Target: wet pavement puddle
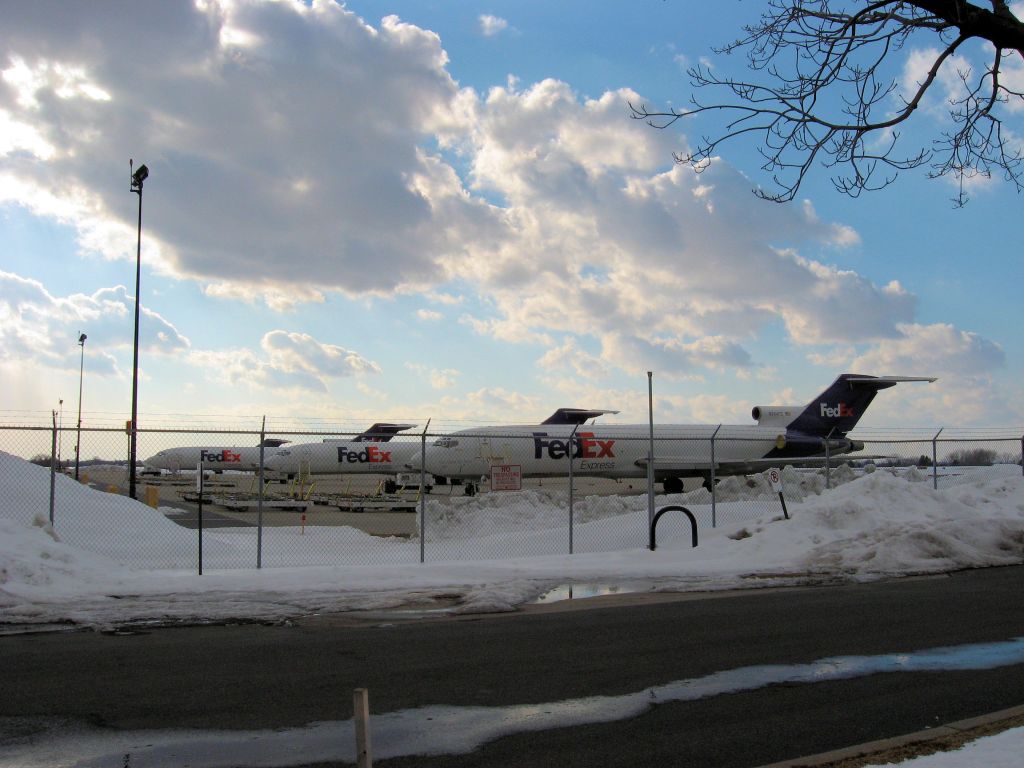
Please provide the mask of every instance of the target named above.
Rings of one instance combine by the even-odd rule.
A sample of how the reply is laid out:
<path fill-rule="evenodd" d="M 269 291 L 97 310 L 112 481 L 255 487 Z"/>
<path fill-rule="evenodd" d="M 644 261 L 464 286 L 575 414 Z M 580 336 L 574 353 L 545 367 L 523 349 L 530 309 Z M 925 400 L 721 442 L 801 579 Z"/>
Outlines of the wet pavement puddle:
<path fill-rule="evenodd" d="M 436 705 L 372 715 L 372 694 L 370 690 L 372 755 L 378 759 L 412 755 L 463 754 L 503 736 L 588 724 L 611 722 L 637 716 L 660 703 L 697 700 L 779 684 L 804 684 L 860 677 L 880 673 L 983 670 L 1024 663 L 1024 637 L 1002 642 L 935 648 L 909 652 L 866 656 L 835 656 L 804 664 L 749 666 L 663 684 L 625 695 L 587 697 L 554 702 L 493 707 Z M 86 766 L 98 768 L 180 768 L 217 768 L 231 766 L 289 766 L 331 761 L 354 762 L 355 737 L 353 720 L 312 723 L 300 728 L 253 731 L 164 730 L 116 732 L 58 726 L 0 747 L 0 765 L 27 768 Z"/>

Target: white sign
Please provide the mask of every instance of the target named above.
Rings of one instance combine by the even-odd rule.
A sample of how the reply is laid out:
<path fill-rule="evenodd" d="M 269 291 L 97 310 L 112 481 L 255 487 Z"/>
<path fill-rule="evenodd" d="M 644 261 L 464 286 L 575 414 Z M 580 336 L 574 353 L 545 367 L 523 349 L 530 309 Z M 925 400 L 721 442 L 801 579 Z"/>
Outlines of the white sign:
<path fill-rule="evenodd" d="M 492 491 L 515 490 L 521 490 L 522 484 L 522 472 L 521 465 L 492 465 L 490 481 Z"/>
<path fill-rule="evenodd" d="M 774 468 L 769 470 L 765 473 L 773 491 L 780 494 L 783 490 L 781 471 Z"/>

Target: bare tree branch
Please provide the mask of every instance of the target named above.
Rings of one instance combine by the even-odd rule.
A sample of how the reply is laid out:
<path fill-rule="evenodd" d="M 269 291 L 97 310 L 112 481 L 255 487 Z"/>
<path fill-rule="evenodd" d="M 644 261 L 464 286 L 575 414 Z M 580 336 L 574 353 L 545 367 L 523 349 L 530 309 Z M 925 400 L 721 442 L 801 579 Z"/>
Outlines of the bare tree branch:
<path fill-rule="evenodd" d="M 1020 135 L 1004 130 L 1000 110 L 1011 102 L 1024 107 L 1024 94 L 1007 86 L 1003 76 L 1007 53 L 1024 62 L 1024 24 L 1014 16 L 1005 0 L 991 0 L 991 9 L 962 0 L 772 0 L 757 24 L 745 26 L 743 36 L 715 51 L 721 55 L 743 51 L 755 80 L 721 76 L 705 64 L 687 70 L 694 90 L 689 108 L 658 111 L 630 104 L 632 116 L 662 130 L 685 118 L 723 116 L 719 132 L 705 137 L 688 152 L 675 157 L 701 171 L 726 142 L 753 134 L 761 139 L 762 169 L 771 175 L 776 191 L 754 190 L 759 197 L 780 202 L 794 200 L 804 179 L 817 163 L 830 170 L 835 189 L 852 196 L 890 185 L 901 171 L 928 165 L 931 177 L 953 176 L 960 182 L 956 205 L 967 203 L 966 184 L 971 178 L 999 172 L 1020 191 L 1024 186 L 1024 170 Z M 978 73 L 958 72 L 963 91 L 947 103 L 951 127 L 925 146 L 902 147 L 907 141 L 896 129 L 919 110 L 945 64 L 947 68 L 969 41 L 987 41 L 988 63 Z M 939 49 L 912 94 L 902 94 L 896 76 L 911 39 L 926 42 L 925 50 Z M 695 93 L 707 89 L 726 98 L 704 102 Z"/>

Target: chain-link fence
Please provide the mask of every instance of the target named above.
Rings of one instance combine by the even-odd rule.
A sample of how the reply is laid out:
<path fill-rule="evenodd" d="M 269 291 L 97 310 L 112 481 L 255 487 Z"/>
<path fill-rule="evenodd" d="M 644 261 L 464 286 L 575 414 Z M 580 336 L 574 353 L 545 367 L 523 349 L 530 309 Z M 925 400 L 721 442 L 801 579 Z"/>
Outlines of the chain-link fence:
<path fill-rule="evenodd" d="M 779 497 L 763 473 L 771 465 L 783 467 L 784 496 L 792 502 L 843 484 L 867 472 L 884 471 L 940 489 L 999 473 L 1020 475 L 1023 438 L 947 429 L 896 438 L 877 430 L 854 438 L 864 447 L 851 455 L 834 454 L 832 444 L 824 440 L 818 456 L 763 461 L 773 446 L 760 430 L 721 432 L 712 425 L 673 436 L 658 434 L 655 442 L 621 428 L 586 425 L 559 438 L 540 431 L 398 435 L 382 442 L 358 432 L 166 429 L 137 431 L 136 502 L 130 499 L 129 434 L 118 428 L 59 429 L 55 426 L 0 426 L 0 474 L 6 499 L 0 500 L 0 516 L 42 524 L 50 522 L 60 539 L 127 565 L 156 569 L 214 569 L 346 564 L 397 564 L 609 552 L 648 546 L 654 511 L 670 504 L 686 506 L 702 530 L 782 514 Z M 657 543 L 690 542 L 690 521 L 682 515 L 667 515 L 658 521 Z"/>

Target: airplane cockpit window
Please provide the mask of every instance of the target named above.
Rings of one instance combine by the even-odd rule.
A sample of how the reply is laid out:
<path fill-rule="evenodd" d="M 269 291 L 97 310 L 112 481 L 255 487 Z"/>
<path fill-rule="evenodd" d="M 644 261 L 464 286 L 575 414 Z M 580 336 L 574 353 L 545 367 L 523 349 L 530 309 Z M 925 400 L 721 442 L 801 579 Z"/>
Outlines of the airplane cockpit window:
<path fill-rule="evenodd" d="M 275 454 L 278 456 L 286 456 L 290 455 L 291 452 L 288 450 L 280 450 Z"/>
<path fill-rule="evenodd" d="M 448 448 L 452 448 L 457 446 L 459 442 L 458 440 L 453 438 L 447 437 L 442 437 L 435 441 L 433 444 L 434 447 Z"/>

